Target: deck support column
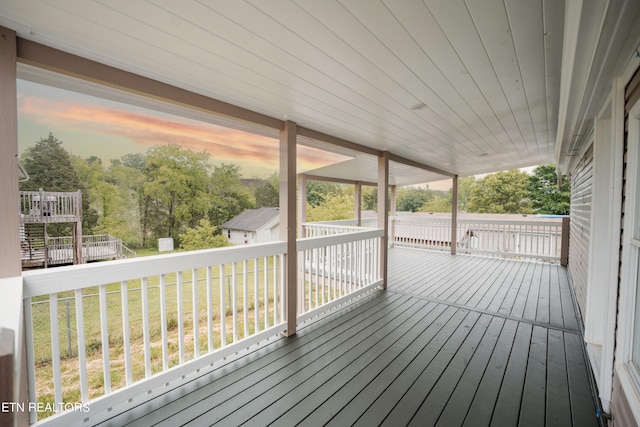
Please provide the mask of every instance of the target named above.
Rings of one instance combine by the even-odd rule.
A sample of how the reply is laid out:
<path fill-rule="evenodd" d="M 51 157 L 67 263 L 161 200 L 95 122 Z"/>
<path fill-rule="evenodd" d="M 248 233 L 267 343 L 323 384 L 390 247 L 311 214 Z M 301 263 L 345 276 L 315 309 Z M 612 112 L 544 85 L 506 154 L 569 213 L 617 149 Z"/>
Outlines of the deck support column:
<path fill-rule="evenodd" d="M 16 35 L 14 31 L 0 26 L 0 121 L 2 125 L 0 129 L 0 197 L 2 201 L 0 205 L 0 258 L 0 278 L 20 276 L 22 271 L 20 249 L 20 233 L 18 187 L 19 174 L 18 166 L 17 106 L 16 67 L 17 56 Z"/>
<path fill-rule="evenodd" d="M 397 189 L 396 185 L 391 185 L 390 202 L 390 213 L 391 221 L 389 233 L 390 233 L 389 238 L 389 246 L 393 248 L 395 241 L 395 226 L 397 203 Z"/>
<path fill-rule="evenodd" d="M 20 236 L 20 224 L 18 148 L 17 113 L 17 40 L 15 31 L 0 26 L 0 124 L 0 197 L 2 201 L 0 205 L 0 266 L 0 290 L 6 305 L 0 314 L 0 325 L 8 328 L 0 328 L 0 376 L 4 382 L 0 389 L 0 401 L 18 402 L 23 404 L 27 402 L 26 352 L 24 348 L 23 308 L 22 270 Z M 0 425 L 28 425 L 28 411 L 1 414 Z"/>
<path fill-rule="evenodd" d="M 356 225 L 359 227 L 362 226 L 362 185 L 360 181 L 356 181 L 354 187 L 354 213 L 356 221 Z"/>
<path fill-rule="evenodd" d="M 377 195 L 377 208 L 378 212 L 377 223 L 377 227 L 383 229 L 383 235 L 380 244 L 380 277 L 382 280 L 382 289 L 386 289 L 387 285 L 388 255 L 388 233 L 389 223 L 388 219 L 389 203 L 388 193 L 389 183 L 389 152 L 383 151 L 378 158 L 378 172 Z"/>
<path fill-rule="evenodd" d="M 307 194 L 307 178 L 305 174 L 299 174 L 298 177 L 298 238 L 306 238 L 306 230 L 304 226 L 306 222 L 306 216 L 307 212 L 306 208 Z"/>
<path fill-rule="evenodd" d="M 83 255 L 83 245 L 82 222 L 77 220 L 73 225 L 72 233 L 72 237 L 74 249 L 73 258 L 73 264 L 81 264 L 84 262 Z"/>
<path fill-rule="evenodd" d="M 76 222 L 74 223 L 72 233 L 73 233 L 72 238 L 74 246 L 73 263 L 76 264 L 80 264 L 84 263 L 83 250 L 82 217 L 82 194 L 80 190 L 77 190 L 74 199 L 74 215 L 76 218 Z"/>
<path fill-rule="evenodd" d="M 279 192 L 280 226 L 280 239 L 287 242 L 285 261 L 285 309 L 287 328 L 284 334 L 290 336 L 296 334 L 297 318 L 297 256 L 296 233 L 296 152 L 297 126 L 295 122 L 286 121 L 280 133 L 280 173 Z"/>
<path fill-rule="evenodd" d="M 560 264 L 565 267 L 568 265 L 569 255 L 569 242 L 570 220 L 567 216 L 562 219 L 561 244 Z"/>
<path fill-rule="evenodd" d="M 458 240 L 457 235 L 458 197 L 458 175 L 455 175 L 452 179 L 452 206 L 451 229 L 451 254 L 455 255 L 457 252 L 457 244 Z"/>

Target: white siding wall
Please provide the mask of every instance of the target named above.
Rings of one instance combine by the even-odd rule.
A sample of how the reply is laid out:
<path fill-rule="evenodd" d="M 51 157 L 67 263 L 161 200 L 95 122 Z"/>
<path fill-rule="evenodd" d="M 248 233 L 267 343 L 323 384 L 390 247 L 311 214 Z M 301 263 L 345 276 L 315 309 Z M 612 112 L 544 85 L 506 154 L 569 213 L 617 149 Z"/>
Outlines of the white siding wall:
<path fill-rule="evenodd" d="M 235 230 L 231 230 L 229 236 L 229 230 L 224 228 L 222 233 L 232 244 L 237 245 L 272 242 L 279 240 L 279 225 L 272 228 L 265 228 L 255 232 Z"/>
<path fill-rule="evenodd" d="M 254 232 L 247 232 L 236 230 L 231 230 L 230 236 L 229 238 L 228 230 L 223 230 L 223 234 L 228 237 L 228 239 L 232 244 L 237 245 L 242 245 L 247 244 L 256 243 L 256 236 Z M 246 233 L 246 238 L 245 236 Z"/>
<path fill-rule="evenodd" d="M 271 241 L 271 233 L 270 229 L 262 229 L 257 231 L 257 243 L 267 242 Z"/>
<path fill-rule="evenodd" d="M 571 182 L 571 195 L 569 264 L 568 266 L 581 315 L 584 316 L 586 311 L 587 280 L 590 237 L 590 226 L 593 176 L 593 147 L 591 144 L 572 173 Z"/>

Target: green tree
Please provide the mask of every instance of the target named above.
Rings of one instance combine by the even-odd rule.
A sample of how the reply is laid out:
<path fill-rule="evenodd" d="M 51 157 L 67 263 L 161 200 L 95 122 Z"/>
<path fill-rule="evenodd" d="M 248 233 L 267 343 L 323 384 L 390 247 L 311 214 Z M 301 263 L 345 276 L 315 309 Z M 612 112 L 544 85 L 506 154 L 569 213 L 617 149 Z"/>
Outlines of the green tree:
<path fill-rule="evenodd" d="M 94 229 L 96 233 L 110 234 L 122 239 L 128 246 L 139 247 L 143 244 L 140 229 L 140 215 L 139 196 L 144 178 L 143 171 L 126 166 L 119 159 L 111 160 L 111 166 L 104 171 L 102 178 L 92 190 L 95 194 L 92 198 L 96 203 L 95 209 L 101 214 L 98 223 Z"/>
<path fill-rule="evenodd" d="M 352 196 L 344 194 L 329 193 L 322 196 L 323 202 L 316 206 L 307 205 L 307 221 L 311 222 L 337 220 L 354 218 L 354 202 Z"/>
<path fill-rule="evenodd" d="M 219 166 L 215 166 L 211 175 L 209 188 L 210 198 L 209 220 L 214 226 L 218 227 L 223 223 L 248 209 L 255 207 L 255 200 L 249 189 L 242 184 L 240 171 L 241 167 L 238 165 L 224 163 Z"/>
<path fill-rule="evenodd" d="M 45 191 L 62 191 L 66 192 L 77 191 L 80 187 L 80 181 L 77 173 L 71 162 L 70 156 L 66 150 L 62 147 L 63 142 L 55 137 L 51 132 L 47 139 L 42 138 L 33 146 L 26 149 L 21 158 L 21 162 L 29 176 L 29 180 L 20 183 L 20 189 L 24 191 L 38 191 L 40 187 Z"/>
<path fill-rule="evenodd" d="M 122 191 L 126 192 L 129 206 L 127 220 L 129 227 L 136 229 L 136 237 L 130 236 L 138 243 L 129 242 L 137 246 L 141 246 L 145 244 L 145 239 L 144 214 L 147 210 L 145 203 L 146 198 L 144 194 L 144 189 L 143 185 L 145 181 L 146 155 L 141 153 L 131 153 L 123 156 L 115 163 L 112 159 L 112 164 L 110 170 L 110 176 L 115 179 Z"/>
<path fill-rule="evenodd" d="M 532 206 L 536 213 L 545 214 L 568 215 L 570 208 L 570 186 L 569 181 L 566 176 L 562 176 L 562 184 L 559 188 L 556 167 L 554 164 L 540 165 L 534 170 L 534 174 L 530 177 L 529 188 Z"/>
<path fill-rule="evenodd" d="M 422 212 L 451 212 L 452 208 L 452 194 L 450 190 L 448 193 L 437 191 L 433 191 L 432 196 L 434 196 L 419 209 Z"/>
<path fill-rule="evenodd" d="M 90 207 L 95 210 L 97 215 L 102 215 L 102 208 L 99 204 L 100 193 L 95 189 L 105 182 L 105 171 L 101 160 L 95 156 L 84 159 L 78 156 L 70 156 L 70 160 L 77 175 L 79 180 L 86 190 L 86 198 L 83 192 L 83 199 L 86 199 Z"/>
<path fill-rule="evenodd" d="M 471 190 L 470 198 L 467 208 L 469 212 L 490 213 L 516 213 L 523 214 L 532 212 L 531 205 L 529 198 L 529 177 L 525 172 L 515 169 L 512 170 L 490 174 L 477 181 Z"/>
<path fill-rule="evenodd" d="M 419 210 L 430 200 L 433 199 L 433 195 L 431 191 L 427 189 L 412 187 L 405 187 L 398 190 L 396 194 L 396 209 L 399 211 L 404 211 L 415 212 Z"/>
<path fill-rule="evenodd" d="M 21 158 L 21 163 L 29 176 L 29 181 L 19 183 L 22 191 L 37 191 L 41 188 L 45 191 L 73 192 L 78 190 L 82 192 L 83 226 L 83 233 L 90 234 L 97 221 L 97 214 L 90 206 L 89 197 L 85 181 L 80 178 L 77 168 L 68 152 L 62 146 L 63 142 L 55 137 L 51 132 L 47 138 L 42 138 L 33 146 L 26 149 Z M 70 235 L 71 231 L 70 225 L 50 225 L 47 229 L 48 233 L 53 236 Z"/>
<path fill-rule="evenodd" d="M 180 235 L 180 249 L 187 250 L 186 251 L 213 248 L 224 247 L 229 245 L 226 238 L 218 233 L 218 229 L 206 219 L 201 219 L 196 227 L 192 228 L 187 227 Z"/>
<path fill-rule="evenodd" d="M 141 153 L 131 153 L 122 156 L 120 160 L 123 166 L 124 166 L 141 171 L 144 171 L 146 164 L 146 156 Z"/>
<path fill-rule="evenodd" d="M 204 152 L 199 153 L 174 145 L 152 146 L 148 151 L 145 164 L 145 181 L 142 186 L 143 198 L 143 234 L 145 238 L 151 237 L 155 240 L 160 237 L 173 237 L 179 244 L 179 237 L 182 227 L 195 227 L 202 218 L 206 217 L 209 206 L 207 186 L 208 180 L 209 155 Z"/>
<path fill-rule="evenodd" d="M 471 197 L 471 193 L 474 185 L 475 185 L 476 179 L 473 175 L 468 177 L 462 177 L 458 179 L 458 211 L 466 211 L 469 202 Z"/>
<path fill-rule="evenodd" d="M 339 185 L 332 183 L 328 182 L 314 181 L 307 181 L 307 203 L 314 207 L 318 206 L 324 202 L 324 198 L 327 194 L 332 193 L 341 193 L 341 189 Z"/>
<path fill-rule="evenodd" d="M 279 207 L 279 173 L 275 173 L 256 184 L 254 188 L 254 195 L 256 208 L 265 207 Z"/>
<path fill-rule="evenodd" d="M 365 186 L 367 187 L 362 187 L 362 210 L 377 210 L 377 188 L 369 186 Z"/>

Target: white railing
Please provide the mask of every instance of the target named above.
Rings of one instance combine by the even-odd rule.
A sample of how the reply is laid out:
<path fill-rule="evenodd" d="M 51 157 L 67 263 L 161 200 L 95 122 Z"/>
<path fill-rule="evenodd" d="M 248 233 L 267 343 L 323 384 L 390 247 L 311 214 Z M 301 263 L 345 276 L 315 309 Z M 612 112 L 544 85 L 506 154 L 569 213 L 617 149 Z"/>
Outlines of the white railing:
<path fill-rule="evenodd" d="M 367 218 L 361 220 L 361 226 L 357 226 L 357 220 L 353 219 L 321 222 L 316 222 L 304 223 L 303 226 L 307 237 L 312 237 L 325 236 L 339 234 L 362 231 L 364 229 L 373 229 L 377 228 L 377 218 Z"/>
<path fill-rule="evenodd" d="M 135 252 L 126 247 L 123 243 L 122 239 L 116 238 L 108 234 L 103 234 L 99 235 L 90 235 L 82 237 L 82 258 L 84 262 L 119 259 L 125 257 L 125 251 L 131 257 L 135 256 Z M 47 239 L 48 245 L 47 244 L 48 265 L 56 265 L 73 263 L 74 257 L 73 258 L 74 244 L 73 237 L 69 236 L 64 236 L 60 237 L 50 237 Z"/>
<path fill-rule="evenodd" d="M 88 412 L 78 411 L 46 418 L 49 414 L 40 415 L 46 425 L 91 425 L 193 378 L 211 370 L 214 362 L 286 330 L 285 307 L 285 242 L 268 243 L 63 267 L 53 269 L 24 272 L 24 314 L 26 330 L 29 402 L 49 402 L 52 407 L 67 409 L 69 404 L 87 404 Z M 380 283 L 380 239 L 383 230 L 362 231 L 298 240 L 298 311 L 297 322 L 303 322 L 373 291 Z M 37 422 L 37 412 L 30 412 L 31 422 Z"/>
<path fill-rule="evenodd" d="M 165 255 L 24 272 L 24 305 L 27 354 L 29 402 L 50 402 L 52 408 L 67 408 L 66 404 L 90 403 L 90 412 L 71 412 L 62 417 L 47 418 L 47 425 L 93 424 L 108 412 L 116 413 L 119 405 L 130 405 L 150 397 L 159 390 L 166 391 L 170 381 L 179 381 L 199 370 L 201 374 L 215 362 L 240 350 L 284 331 L 284 242 L 271 243 Z M 37 412 L 30 412 L 32 423 L 36 421 Z M 171 376 L 155 375 L 171 370 Z M 120 389 L 116 397 L 109 396 L 115 389 Z"/>
<path fill-rule="evenodd" d="M 39 190 L 41 191 L 19 191 L 19 206 L 22 223 L 42 223 L 65 222 L 76 222 L 81 218 L 82 206 L 81 191 L 71 192 L 51 192 Z"/>
<path fill-rule="evenodd" d="M 326 223 L 304 223 L 304 227 L 307 238 L 315 237 L 330 236 L 339 234 L 343 234 L 357 232 L 363 230 L 363 227 L 359 227 L 355 225 L 332 224 Z"/>
<path fill-rule="evenodd" d="M 458 218 L 456 247 L 458 252 L 463 253 L 514 258 L 529 258 L 555 262 L 560 260 L 562 248 L 562 218 L 555 218 L 516 220 L 506 219 L 488 220 L 464 219 Z M 442 251 L 451 251 L 451 218 L 434 218 L 398 216 L 390 219 L 389 240 L 395 247 L 417 248 Z M 326 236 L 353 232 L 373 227 L 377 221 L 375 218 L 369 218 L 358 227 L 355 219 L 304 224 L 306 236 Z"/>
<path fill-rule="evenodd" d="M 298 252 L 298 321 L 303 321 L 308 318 L 315 316 L 317 312 L 327 310 L 328 306 L 342 303 L 345 299 L 349 299 L 369 292 L 381 284 L 380 267 L 380 238 L 384 234 L 382 229 L 352 232 L 343 232 L 347 226 L 338 226 L 341 233 L 319 237 L 311 237 L 298 240 L 297 246 Z"/>
<path fill-rule="evenodd" d="M 458 219 L 457 226 L 457 252 L 484 255 L 519 258 L 531 258 L 549 261 L 559 261 L 562 245 L 562 219 L 546 220 L 480 220 Z M 451 223 L 449 219 L 416 218 L 412 219 L 403 218 L 395 220 L 393 242 L 394 246 L 401 247 L 424 248 L 434 250 L 450 251 L 451 243 Z"/>

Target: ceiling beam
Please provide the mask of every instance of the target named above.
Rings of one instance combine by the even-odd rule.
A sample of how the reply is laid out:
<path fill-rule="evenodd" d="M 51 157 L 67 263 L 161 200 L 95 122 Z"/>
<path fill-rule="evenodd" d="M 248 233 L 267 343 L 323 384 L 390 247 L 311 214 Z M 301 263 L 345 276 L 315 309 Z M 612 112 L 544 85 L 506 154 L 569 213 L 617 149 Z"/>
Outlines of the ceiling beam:
<path fill-rule="evenodd" d="M 284 128 L 283 121 L 251 110 L 234 105 L 149 78 L 113 67 L 25 39 L 17 38 L 17 58 L 19 62 L 99 84 L 166 102 L 186 107 L 280 130 Z"/>
<path fill-rule="evenodd" d="M 346 140 L 326 134 L 325 133 L 302 127 L 298 127 L 298 135 L 324 142 L 330 144 L 360 152 L 377 156 L 381 155 L 381 151 L 376 149 L 359 144 Z"/>
<path fill-rule="evenodd" d="M 450 172 L 437 168 L 414 161 L 394 154 L 390 152 L 390 161 L 396 162 L 428 171 L 443 175 L 452 178 L 458 176 L 454 173 Z"/>
<path fill-rule="evenodd" d="M 371 182 L 338 178 L 328 177 L 315 175 L 304 173 L 298 175 L 307 177 L 307 180 L 330 182 L 345 184 L 352 184 L 354 185 L 358 183 L 362 185 L 376 187 L 378 184 L 375 182 Z"/>

